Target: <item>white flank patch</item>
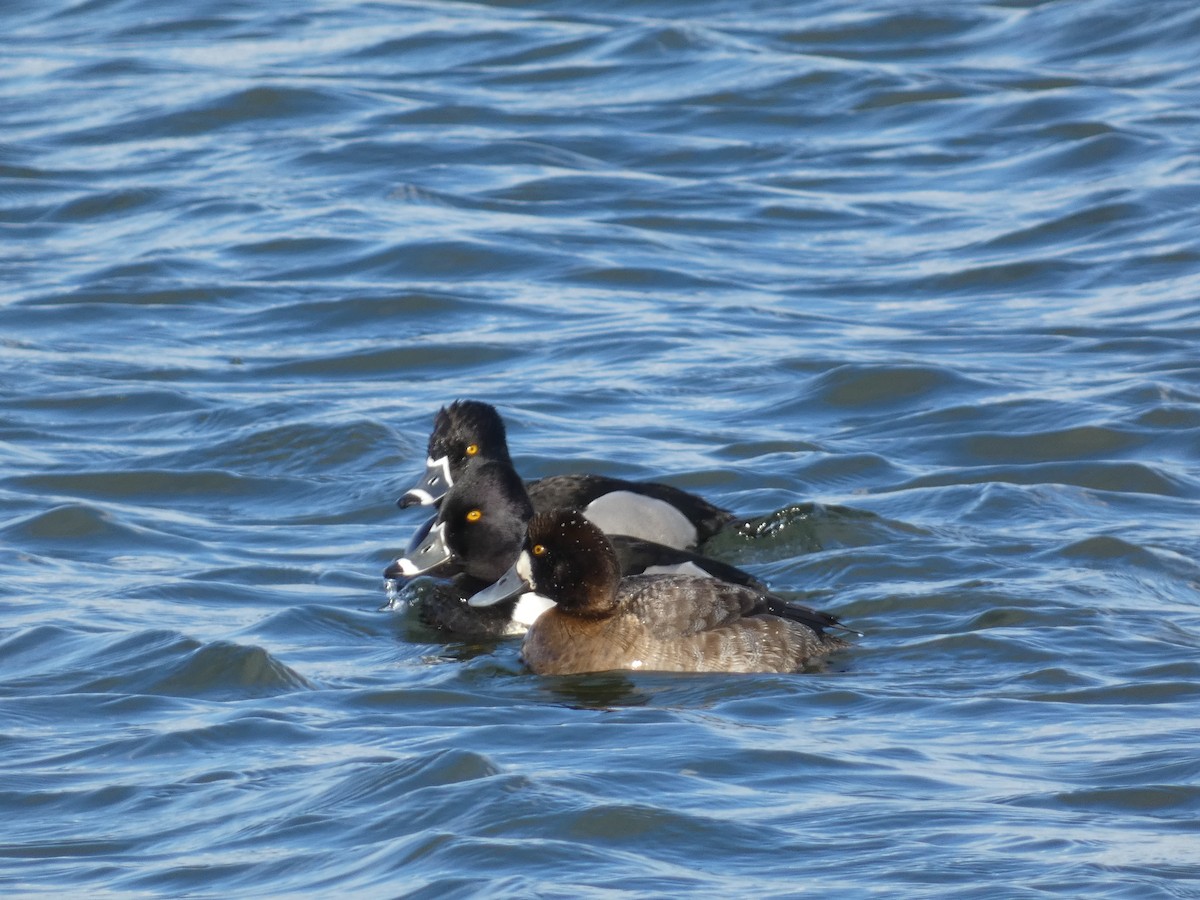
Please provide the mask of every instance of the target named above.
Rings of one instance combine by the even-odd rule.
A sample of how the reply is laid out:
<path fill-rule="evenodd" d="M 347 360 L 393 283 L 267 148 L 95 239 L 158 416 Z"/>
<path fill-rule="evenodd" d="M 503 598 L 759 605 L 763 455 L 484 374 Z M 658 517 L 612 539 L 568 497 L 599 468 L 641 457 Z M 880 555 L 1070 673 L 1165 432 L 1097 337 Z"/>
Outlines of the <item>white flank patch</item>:
<path fill-rule="evenodd" d="M 695 563 L 689 560 L 678 564 L 647 567 L 642 574 L 690 575 L 709 578 L 714 576 Z"/>
<path fill-rule="evenodd" d="M 687 518 L 669 503 L 629 491 L 615 491 L 597 498 L 583 511 L 585 516 L 605 533 L 628 535 L 682 549 L 694 546 L 697 541 L 697 530 Z"/>

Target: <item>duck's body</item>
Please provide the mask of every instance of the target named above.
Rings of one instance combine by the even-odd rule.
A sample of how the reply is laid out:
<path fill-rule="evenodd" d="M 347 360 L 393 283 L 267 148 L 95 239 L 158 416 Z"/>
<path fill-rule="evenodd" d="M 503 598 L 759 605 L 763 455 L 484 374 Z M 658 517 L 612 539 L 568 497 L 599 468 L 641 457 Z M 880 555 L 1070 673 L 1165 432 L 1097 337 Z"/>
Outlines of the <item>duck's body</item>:
<path fill-rule="evenodd" d="M 770 613 L 760 598 L 744 587 L 687 576 L 631 576 L 620 581 L 617 610 L 602 619 L 578 616 L 552 606 L 531 625 L 522 646 L 522 658 L 536 674 L 572 674 L 619 669 L 682 672 L 794 672 L 846 643 L 840 639 L 819 633 L 811 627 Z"/>
<path fill-rule="evenodd" d="M 535 674 L 559 675 L 620 669 L 687 672 L 795 672 L 846 643 L 823 630 L 839 623 L 831 616 L 788 604 L 751 587 L 695 576 L 661 575 L 622 577 L 616 554 L 601 532 L 577 512 L 558 511 L 533 517 L 519 559 L 501 581 L 472 598 L 471 605 L 486 606 L 518 591 L 536 593 L 555 604 L 530 625 L 522 646 L 522 658 Z"/>
<path fill-rule="evenodd" d="M 384 571 L 385 579 L 401 579 L 429 573 L 452 580 L 426 592 L 419 605 L 419 614 L 426 625 L 464 637 L 501 637 L 521 634 L 552 602 L 529 591 L 508 596 L 489 608 L 469 606 L 465 600 L 500 579 L 519 556 L 533 508 L 520 479 L 510 465 L 499 461 L 473 461 L 446 495 L 434 523 L 420 541 Z M 815 627 L 837 627 L 835 617 L 785 601 L 769 593 L 767 587 L 744 570 L 702 555 L 619 534 L 609 538 L 620 574 L 687 573 L 701 580 L 715 579 L 751 590 L 773 609 L 811 623 Z"/>
<path fill-rule="evenodd" d="M 702 498 L 665 483 L 633 481 L 591 474 L 553 476 L 526 483 L 536 513 L 565 508 L 578 508 L 606 534 L 630 536 L 681 549 L 695 549 L 735 519 L 734 514 L 710 503 Z"/>
<path fill-rule="evenodd" d="M 426 627 L 453 636 L 456 640 L 486 641 L 523 636 L 531 624 L 553 604 L 532 593 L 510 599 L 487 608 L 471 607 L 467 601 L 471 595 L 489 586 L 462 573 L 448 580 L 441 580 L 413 587 L 414 607 L 420 621 Z"/>
<path fill-rule="evenodd" d="M 536 513 L 562 508 L 579 508 L 607 534 L 623 534 L 682 549 L 695 548 L 735 519 L 734 515 L 700 497 L 664 483 L 632 481 L 600 475 L 577 474 L 552 476 L 526 483 L 527 492 Z M 477 401 L 459 400 L 438 411 L 429 440 L 426 471 L 418 483 L 397 501 L 400 506 L 436 505 L 473 462 L 498 461 L 512 467 L 504 423 L 493 406 Z"/>

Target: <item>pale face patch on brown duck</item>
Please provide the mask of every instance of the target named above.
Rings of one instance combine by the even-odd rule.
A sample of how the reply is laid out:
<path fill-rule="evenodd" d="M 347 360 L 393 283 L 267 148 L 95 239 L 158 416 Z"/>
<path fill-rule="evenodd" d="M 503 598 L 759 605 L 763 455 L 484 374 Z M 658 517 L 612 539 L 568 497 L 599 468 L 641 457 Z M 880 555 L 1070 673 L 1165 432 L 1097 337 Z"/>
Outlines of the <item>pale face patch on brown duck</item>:
<path fill-rule="evenodd" d="M 530 555 L 528 551 L 522 550 L 516 562 L 516 570 L 519 576 L 532 588 L 536 591 L 537 585 L 532 572 L 532 567 Z"/>

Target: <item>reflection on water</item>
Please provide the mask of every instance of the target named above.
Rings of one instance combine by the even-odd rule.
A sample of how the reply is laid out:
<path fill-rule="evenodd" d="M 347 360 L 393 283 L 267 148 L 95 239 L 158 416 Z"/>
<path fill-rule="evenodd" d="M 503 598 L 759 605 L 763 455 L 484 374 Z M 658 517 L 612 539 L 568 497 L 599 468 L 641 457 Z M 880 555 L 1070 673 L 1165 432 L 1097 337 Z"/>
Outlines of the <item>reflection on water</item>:
<path fill-rule="evenodd" d="M 576 709 L 609 709 L 617 707 L 644 706 L 653 701 L 654 696 L 639 689 L 632 677 L 618 672 L 573 676 L 558 676 L 538 679 L 536 690 L 546 695 L 554 702 Z"/>

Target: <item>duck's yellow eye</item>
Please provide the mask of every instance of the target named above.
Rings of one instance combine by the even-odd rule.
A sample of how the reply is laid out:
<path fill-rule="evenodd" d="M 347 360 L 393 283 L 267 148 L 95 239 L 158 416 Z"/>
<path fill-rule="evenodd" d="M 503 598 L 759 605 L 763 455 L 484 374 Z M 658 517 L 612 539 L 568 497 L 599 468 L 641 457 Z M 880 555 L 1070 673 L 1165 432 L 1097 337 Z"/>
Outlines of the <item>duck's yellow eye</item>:
<path fill-rule="evenodd" d="M 469 522 L 478 522 L 482 517 L 482 512 L 478 509 L 472 509 L 466 515 L 466 520 Z"/>
<path fill-rule="evenodd" d="M 536 544 L 531 548 L 531 552 L 536 556 L 542 556 L 546 553 L 546 549 L 544 545 Z"/>
<path fill-rule="evenodd" d="M 475 456 L 479 451 L 479 446 L 476 444 L 471 444 L 466 447 L 465 452 L 467 456 Z"/>

